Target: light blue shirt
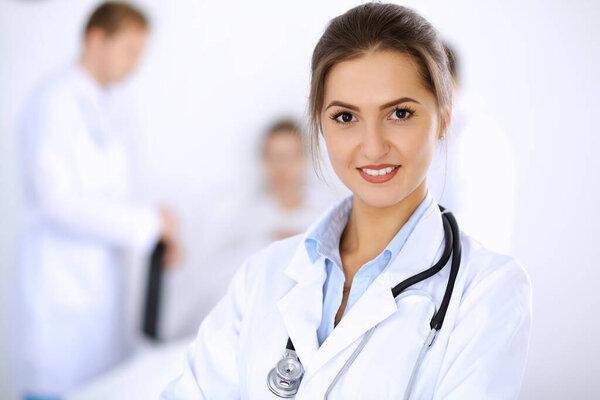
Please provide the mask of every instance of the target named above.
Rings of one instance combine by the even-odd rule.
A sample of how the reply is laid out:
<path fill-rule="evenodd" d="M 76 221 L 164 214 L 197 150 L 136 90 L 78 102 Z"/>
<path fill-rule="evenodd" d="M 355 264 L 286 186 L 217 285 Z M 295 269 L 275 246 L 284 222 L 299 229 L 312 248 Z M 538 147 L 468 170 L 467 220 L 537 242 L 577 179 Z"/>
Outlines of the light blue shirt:
<path fill-rule="evenodd" d="M 340 238 L 347 224 L 352 208 L 352 196 L 350 196 L 333 209 L 322 222 L 317 225 L 306 237 L 305 246 L 310 259 L 314 263 L 321 257 L 325 257 L 326 279 L 323 286 L 323 306 L 321 323 L 317 331 L 318 340 L 320 346 L 334 329 L 335 317 L 342 302 L 345 279 L 339 251 Z M 374 259 L 361 266 L 353 278 L 347 304 L 344 311 L 344 316 L 365 292 L 372 283 L 387 267 L 398 254 L 424 213 L 434 200 L 428 192 L 425 198 L 407 221 L 382 252 Z"/>

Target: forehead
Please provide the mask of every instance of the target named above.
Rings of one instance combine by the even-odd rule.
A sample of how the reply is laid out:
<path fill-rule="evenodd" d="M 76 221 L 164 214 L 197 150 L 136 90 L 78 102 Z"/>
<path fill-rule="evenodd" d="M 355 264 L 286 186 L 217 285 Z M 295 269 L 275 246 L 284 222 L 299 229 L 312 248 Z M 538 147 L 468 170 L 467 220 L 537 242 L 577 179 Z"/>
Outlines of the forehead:
<path fill-rule="evenodd" d="M 124 25 L 112 34 L 107 35 L 107 39 L 113 41 L 121 41 L 142 40 L 146 39 L 148 35 L 148 30 L 139 24 L 135 23 L 125 23 Z"/>
<path fill-rule="evenodd" d="M 330 70 L 326 77 L 324 96 L 324 106 L 334 100 L 345 102 L 358 106 L 365 105 L 379 105 L 404 96 L 414 98 L 420 102 L 435 103 L 435 96 L 424 87 L 417 63 L 409 56 L 397 51 L 372 51 L 358 58 L 337 63 Z"/>
<path fill-rule="evenodd" d="M 302 144 L 299 135 L 292 131 L 286 130 L 279 130 L 270 134 L 265 141 L 265 145 L 269 147 L 295 146 L 299 146 Z"/>

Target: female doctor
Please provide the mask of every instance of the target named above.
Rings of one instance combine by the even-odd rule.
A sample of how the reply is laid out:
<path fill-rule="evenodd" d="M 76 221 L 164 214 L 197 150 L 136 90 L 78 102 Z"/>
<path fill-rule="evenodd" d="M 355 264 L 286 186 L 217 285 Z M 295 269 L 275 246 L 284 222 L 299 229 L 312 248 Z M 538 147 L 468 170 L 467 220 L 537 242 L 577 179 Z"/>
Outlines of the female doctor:
<path fill-rule="evenodd" d="M 183 374 L 166 389 L 161 399 L 272 399 L 291 397 L 298 399 L 510 399 L 517 398 L 526 358 L 530 326 L 530 283 L 524 270 L 513 258 L 493 253 L 457 229 L 452 216 L 443 213 L 427 190 L 426 175 L 438 140 L 442 140 L 451 117 L 451 96 L 446 56 L 435 29 L 414 11 L 397 5 L 370 3 L 356 7 L 331 21 L 313 52 L 310 109 L 314 143 L 321 130 L 335 172 L 353 195 L 332 208 L 302 235 L 280 241 L 249 258 L 235 276 L 226 295 L 202 323 L 196 339 L 189 349 Z"/>

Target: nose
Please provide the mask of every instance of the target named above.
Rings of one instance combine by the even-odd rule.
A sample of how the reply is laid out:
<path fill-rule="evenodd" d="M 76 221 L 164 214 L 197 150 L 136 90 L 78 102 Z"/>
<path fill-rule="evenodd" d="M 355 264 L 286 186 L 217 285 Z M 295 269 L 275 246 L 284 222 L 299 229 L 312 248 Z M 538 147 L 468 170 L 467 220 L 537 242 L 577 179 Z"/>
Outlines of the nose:
<path fill-rule="evenodd" d="M 385 136 L 383 129 L 374 123 L 367 125 L 363 133 L 361 147 L 363 155 L 369 160 L 374 161 L 382 159 L 390 151 L 390 146 Z"/>

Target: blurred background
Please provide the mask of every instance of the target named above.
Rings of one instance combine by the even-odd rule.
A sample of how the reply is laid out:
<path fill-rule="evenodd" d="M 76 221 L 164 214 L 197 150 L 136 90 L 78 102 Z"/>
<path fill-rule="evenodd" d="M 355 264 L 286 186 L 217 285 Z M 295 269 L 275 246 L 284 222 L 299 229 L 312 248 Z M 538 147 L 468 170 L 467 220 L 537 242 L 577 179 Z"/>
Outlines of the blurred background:
<path fill-rule="evenodd" d="M 184 251 L 181 263 L 164 274 L 159 331 L 163 346 L 144 344 L 140 329 L 147 270 L 147 257 L 130 255 L 126 271 L 128 330 L 133 355 L 118 367 L 87 383 L 69 399 L 144 398 L 140 386 L 149 392 L 177 375 L 184 349 L 202 319 L 224 292 L 230 277 L 246 255 L 261 245 L 248 231 L 280 229 L 261 225 L 249 216 L 272 215 L 264 207 L 269 179 L 265 138 L 275 121 L 288 117 L 302 124 L 305 115 L 311 53 L 328 20 L 362 2 L 341 0 L 293 2 L 270 0 L 224 2 L 195 0 L 149 1 L 134 2 L 150 17 L 151 29 L 147 50 L 135 74 L 111 93 L 130 123 L 129 135 L 136 196 L 150 203 L 169 205 L 179 220 Z M 593 210 L 592 200 L 600 193 L 600 158 L 594 156 L 600 145 L 594 118 L 599 109 L 600 31 L 600 3 L 590 0 L 564 2 L 543 0 L 490 2 L 420 0 L 399 3 L 416 9 L 432 22 L 457 53 L 460 61 L 460 90 L 476 98 L 477 110 L 496 132 L 501 132 L 506 165 L 500 165 L 485 183 L 491 188 L 505 171 L 511 183 L 506 208 L 488 210 L 510 221 L 510 240 L 497 246 L 512 252 L 530 273 L 533 289 L 533 329 L 528 363 L 521 393 L 521 399 L 588 399 L 600 397 L 599 366 L 600 347 L 594 337 L 600 326 L 593 313 L 600 305 L 596 284 L 600 273 L 595 257 L 600 230 L 600 213 Z M 11 364 L 11 328 L 14 318 L 13 297 L 22 211 L 19 164 L 16 151 L 18 118 L 33 87 L 45 76 L 74 62 L 80 55 L 84 22 L 99 2 L 91 0 L 1 0 L 0 9 L 0 277 L 0 399 L 18 399 Z M 315 178 L 308 161 L 300 179 L 306 198 L 306 221 L 346 194 L 325 165 L 326 183 Z M 304 222 L 292 221 L 277 232 L 291 233 Z M 495 229 L 488 229 L 492 244 Z"/>

